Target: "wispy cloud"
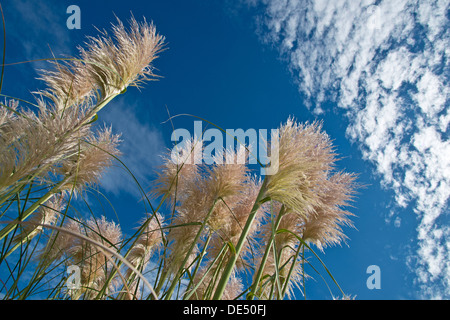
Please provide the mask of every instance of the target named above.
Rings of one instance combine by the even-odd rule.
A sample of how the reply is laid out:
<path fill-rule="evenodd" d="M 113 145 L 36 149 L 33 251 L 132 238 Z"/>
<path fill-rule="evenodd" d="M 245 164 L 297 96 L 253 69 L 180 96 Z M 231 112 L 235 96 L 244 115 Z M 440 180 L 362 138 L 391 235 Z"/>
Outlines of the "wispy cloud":
<path fill-rule="evenodd" d="M 50 3 L 43 1 L 36 1 L 16 0 L 4 4 L 3 10 L 5 15 L 7 36 L 15 46 L 21 46 L 23 57 L 17 58 L 31 60 L 35 59 L 52 58 L 52 52 L 56 56 L 73 54 L 75 50 L 75 46 L 71 45 L 71 34 L 66 25 L 66 20 L 68 16 L 64 4 L 59 2 L 54 3 Z M 13 57 L 7 55 L 9 62 L 18 62 L 18 60 L 13 60 Z M 42 66 L 49 66 L 41 63 Z"/>
<path fill-rule="evenodd" d="M 449 75 L 448 61 L 450 52 L 449 21 L 449 2 L 445 0 L 424 1 L 416 0 L 381 1 L 369 0 L 338 0 L 334 1 L 318 0 L 293 1 L 287 0 L 249 1 L 253 4 L 259 4 L 263 11 L 259 18 L 261 35 L 263 40 L 276 45 L 288 61 L 293 75 L 298 81 L 299 90 L 309 99 L 311 110 L 318 114 L 325 112 L 323 101 L 334 100 L 349 120 L 347 136 L 359 145 L 364 158 L 375 164 L 383 185 L 394 190 L 397 204 L 402 208 L 412 204 L 420 220 L 418 231 L 419 249 L 414 267 L 425 296 L 435 298 L 450 297 L 450 224 L 442 218 L 448 210 L 448 200 L 450 196 L 450 147 L 448 125 L 450 120 L 449 105 L 450 90 L 448 85 Z"/>
<path fill-rule="evenodd" d="M 147 123 L 137 117 L 137 112 L 138 108 L 132 105 L 125 104 L 125 102 L 119 101 L 113 103 L 105 109 L 100 118 L 108 125 L 112 126 L 113 132 L 122 134 L 119 149 L 122 153 L 120 159 L 138 181 L 142 188 L 146 189 L 149 185 L 156 168 L 162 162 L 160 157 L 165 147 L 161 132 L 150 123 Z M 101 185 L 108 191 L 117 195 L 121 192 L 126 192 L 137 197 L 142 196 L 134 179 L 123 165 L 116 162 L 116 166 L 108 170 L 101 181 Z"/>

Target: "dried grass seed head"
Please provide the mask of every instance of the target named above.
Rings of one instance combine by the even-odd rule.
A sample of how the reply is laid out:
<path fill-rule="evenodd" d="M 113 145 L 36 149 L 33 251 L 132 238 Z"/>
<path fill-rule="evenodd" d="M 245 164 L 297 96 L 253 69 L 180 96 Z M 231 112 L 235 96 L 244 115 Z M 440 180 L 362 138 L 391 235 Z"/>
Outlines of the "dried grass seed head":
<path fill-rule="evenodd" d="M 160 246 L 162 245 L 163 241 L 163 232 L 161 229 L 164 225 L 164 218 L 160 213 L 156 213 L 153 217 L 149 218 L 145 218 L 141 219 L 141 223 L 142 227 L 146 222 L 146 225 L 142 232 L 138 237 L 132 248 L 130 250 L 128 257 L 129 261 L 136 267 L 143 263 L 144 263 L 143 269 L 149 261 L 151 253 Z M 148 219 L 152 219 L 149 222 Z"/>
<path fill-rule="evenodd" d="M 280 202 L 295 211 L 306 216 L 312 213 L 312 206 L 318 203 L 319 199 L 313 190 L 325 174 L 333 168 L 333 164 L 336 159 L 330 139 L 322 130 L 321 124 L 317 122 L 304 125 L 298 124 L 290 117 L 286 123 L 282 125 L 279 131 L 279 145 L 278 150 L 279 168 L 278 172 L 273 175 L 267 177 L 267 195 L 272 199 Z"/>
<path fill-rule="evenodd" d="M 58 111 L 62 112 L 72 107 L 82 105 L 91 101 L 89 100 L 95 97 L 96 85 L 90 77 L 86 65 L 78 59 L 74 58 L 68 58 L 64 61 L 50 61 L 54 68 L 50 69 L 40 70 L 40 80 L 43 80 L 46 84 L 47 88 L 36 93 L 51 100 Z"/>
<path fill-rule="evenodd" d="M 116 24 L 112 26 L 112 38 L 105 30 L 100 37 L 89 37 L 85 47 L 78 46 L 80 58 L 55 59 L 50 61 L 54 66 L 53 70 L 41 70 L 40 79 L 46 83 L 47 88 L 37 93 L 50 99 L 58 109 L 62 110 L 88 102 L 92 99 L 101 100 L 122 92 L 130 85 L 137 86 L 144 81 L 155 78 L 151 64 L 163 47 L 165 37 L 158 35 L 152 23 L 143 22 L 139 23 L 132 16 L 129 31 L 125 28 L 122 22 L 118 19 Z"/>
<path fill-rule="evenodd" d="M 113 266 L 110 261 L 113 257 L 111 253 L 104 250 L 100 247 L 83 239 L 72 243 L 66 250 L 66 255 L 70 257 L 73 263 L 77 265 L 81 268 L 81 282 L 82 288 L 81 292 L 85 294 L 86 299 L 94 298 L 97 294 L 99 289 L 103 286 L 108 275 Z M 95 241 L 99 242 L 103 245 L 116 251 L 119 251 L 122 241 L 122 232 L 120 226 L 113 221 L 109 221 L 103 216 L 99 219 L 92 217 L 84 223 L 79 223 L 78 227 L 80 231 L 80 233 Z M 113 282 L 110 285 L 111 288 L 116 284 Z"/>
<path fill-rule="evenodd" d="M 356 175 L 342 172 L 337 172 L 332 175 L 321 185 L 321 189 L 317 190 L 320 197 L 320 204 L 314 207 L 316 214 L 311 216 L 305 220 L 301 230 L 303 234 L 303 238 L 307 241 L 314 243 L 318 248 L 322 249 L 327 246 L 339 244 L 347 238 L 342 229 L 344 225 L 352 227 L 353 225 L 349 217 L 353 214 L 343 208 L 349 206 L 358 187 L 359 186 L 355 183 Z"/>
<path fill-rule="evenodd" d="M 173 150 L 169 150 L 166 154 L 163 155 L 163 163 L 157 172 L 158 177 L 155 181 L 151 195 L 160 196 L 169 195 L 171 205 L 173 205 L 177 202 L 184 201 L 189 193 L 189 191 L 199 178 L 199 158 L 200 160 L 203 152 L 202 142 L 194 137 L 193 139 L 185 141 L 182 146 L 176 145 Z"/>
<path fill-rule="evenodd" d="M 71 156 L 66 158 L 61 162 L 61 166 L 57 168 L 56 172 L 65 176 L 68 178 L 65 187 L 69 189 L 73 187 L 77 190 L 81 190 L 87 185 L 92 185 L 97 183 L 105 169 L 109 168 L 112 164 L 114 157 L 120 156 L 120 152 L 117 148 L 120 141 L 120 135 L 112 133 L 112 127 L 104 127 L 95 133 L 91 132 L 84 141 L 80 141 L 78 147 L 78 151 Z"/>
<path fill-rule="evenodd" d="M 217 256 L 225 243 L 230 242 L 236 247 L 243 229 L 251 212 L 262 184 L 261 180 L 258 180 L 254 177 L 250 177 L 246 183 L 244 189 L 240 192 L 238 196 L 233 197 L 228 206 L 224 215 L 224 222 L 221 227 L 213 236 L 210 242 L 210 247 L 208 250 L 208 255 L 212 260 Z M 256 238 L 258 236 L 265 214 L 266 206 L 261 206 L 258 210 L 254 221 L 249 230 L 247 240 L 244 244 L 240 254 L 240 259 L 237 260 L 237 268 L 244 268 L 252 263 L 248 260 L 254 259 L 254 255 L 258 250 L 258 242 Z"/>
<path fill-rule="evenodd" d="M 54 225 L 58 218 L 59 214 L 61 214 L 65 207 L 64 198 L 62 194 L 55 194 L 47 201 L 34 213 L 26 220 L 26 224 L 23 224 L 22 230 L 19 234 L 14 237 L 13 241 L 17 243 L 27 238 L 30 239 L 39 233 L 43 231 L 42 225 Z"/>
<path fill-rule="evenodd" d="M 55 108 L 49 107 L 42 101 L 38 101 L 38 113 L 27 110 L 18 110 L 12 115 L 8 117 L 8 122 L 3 124 L 0 129 L 1 133 L 0 144 L 0 160 L 2 165 L 0 169 L 0 189 L 9 187 L 23 178 L 27 176 L 33 175 L 38 178 L 44 177 L 57 163 L 69 155 L 73 154 L 77 148 L 80 139 L 84 138 L 89 131 L 88 126 L 82 127 L 75 131 L 73 128 L 78 119 L 82 110 L 71 110 L 62 115 Z"/>
<path fill-rule="evenodd" d="M 146 22 L 139 23 L 132 17 L 130 24 L 130 30 L 126 30 L 122 22 L 118 19 L 112 30 L 113 37 L 109 36 L 107 32 L 103 31 L 101 37 L 90 37 L 85 49 L 80 47 L 81 58 L 86 65 L 90 78 L 94 80 L 100 91 L 102 96 L 105 97 L 119 93 L 131 85 L 138 86 L 141 82 L 155 77 L 151 64 L 163 47 L 164 37 L 159 35 L 153 25 Z"/>

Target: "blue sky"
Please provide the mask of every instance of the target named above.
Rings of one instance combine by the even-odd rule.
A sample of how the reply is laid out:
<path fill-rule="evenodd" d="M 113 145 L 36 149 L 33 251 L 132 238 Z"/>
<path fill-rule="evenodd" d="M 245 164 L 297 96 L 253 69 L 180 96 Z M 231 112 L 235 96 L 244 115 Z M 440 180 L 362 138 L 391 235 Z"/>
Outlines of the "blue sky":
<path fill-rule="evenodd" d="M 355 229 L 344 230 L 349 237 L 347 245 L 329 248 L 321 256 L 345 292 L 359 299 L 391 299 L 450 298 L 450 230 L 448 200 L 450 196 L 449 89 L 449 1 L 385 1 L 362 0 L 318 1 L 257 0 L 239 1 L 174 0 L 158 1 L 18 1 L 2 3 L 6 20 L 7 42 L 6 63 L 59 56 L 77 54 L 76 46 L 82 43 L 87 35 L 97 35 L 96 28 L 108 29 L 117 16 L 124 22 L 133 14 L 138 21 L 143 17 L 154 23 L 160 33 L 166 37 L 167 48 L 154 63 L 161 80 L 148 83 L 139 91 L 133 88 L 101 112 L 100 120 L 112 124 L 114 130 L 123 134 L 123 160 L 146 188 L 150 185 L 161 151 L 170 146 L 171 126 L 166 122 L 168 109 L 171 115 L 188 113 L 204 118 L 224 128 L 275 129 L 291 115 L 299 121 L 324 120 L 324 131 L 330 135 L 343 158 L 338 164 L 339 168 L 360 174 L 359 181 L 368 186 L 359 192 L 353 207 Z M 144 211 L 136 188 L 129 176 L 118 167 L 107 173 L 101 187 L 112 201 L 123 226 L 134 227 Z M 47 66 L 44 61 L 6 67 L 3 94 L 32 100 L 30 92 L 43 87 L 36 79 L 36 70 Z M 315 279 L 310 281 L 306 294 L 312 299 L 331 298 L 321 278 L 310 272 Z M 77 4 L 81 10 L 81 30 L 69 30 L 66 26 L 67 6 Z M 366 268 L 377 264 L 381 271 L 381 289 L 368 290 Z M 174 126 L 193 130 L 193 117 L 174 118 Z"/>

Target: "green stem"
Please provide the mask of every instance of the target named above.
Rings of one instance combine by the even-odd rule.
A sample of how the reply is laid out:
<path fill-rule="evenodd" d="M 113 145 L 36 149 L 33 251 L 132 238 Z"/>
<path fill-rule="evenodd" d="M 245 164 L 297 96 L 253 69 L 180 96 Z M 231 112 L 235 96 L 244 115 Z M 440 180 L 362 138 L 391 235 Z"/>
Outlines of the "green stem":
<path fill-rule="evenodd" d="M 156 294 L 159 296 L 159 294 L 169 273 L 167 270 L 163 270 L 161 274 L 161 278 L 160 278 L 158 283 L 155 289 Z"/>
<path fill-rule="evenodd" d="M 282 297 L 284 297 L 286 293 L 290 279 L 291 276 L 297 262 L 297 257 L 298 257 L 300 253 L 300 249 L 302 249 L 303 247 L 303 252 L 304 254 L 304 246 L 300 243 L 295 254 L 295 256 L 293 256 L 293 261 L 290 268 L 287 276 L 285 280 L 284 286 L 282 292 Z M 303 276 L 303 280 L 304 282 L 304 278 Z"/>
<path fill-rule="evenodd" d="M 195 268 L 193 273 L 191 275 L 191 279 L 186 289 L 186 293 L 188 291 L 193 284 L 195 276 L 197 273 L 200 267 L 200 265 L 202 261 L 202 259 L 205 254 L 207 248 L 211 239 L 211 232 L 209 233 L 204 246 L 198 258 L 198 260 Z"/>
<path fill-rule="evenodd" d="M 37 201 L 31 205 L 28 209 L 24 211 L 20 220 L 21 221 L 25 220 L 28 217 L 52 196 L 59 191 L 61 186 L 66 182 L 68 178 L 67 177 L 58 183 L 49 191 Z M 0 231 L 0 240 L 1 240 L 11 232 L 17 225 L 19 221 L 17 222 L 12 222 L 10 223 L 4 228 Z"/>
<path fill-rule="evenodd" d="M 34 236 L 33 234 L 33 237 L 31 237 L 27 236 L 27 237 L 21 240 L 17 243 L 15 244 L 13 248 L 12 248 L 3 256 L 2 256 L 1 260 L 3 260 L 5 259 L 17 249 L 17 248 L 31 240 Z"/>
<path fill-rule="evenodd" d="M 272 245 L 274 254 L 275 268 L 275 272 L 274 287 L 276 283 L 277 295 L 277 299 L 280 300 L 281 287 L 280 282 L 280 270 L 284 267 L 283 265 L 280 269 L 280 262 L 281 254 L 283 249 L 280 250 L 280 253 L 278 253 L 275 245 L 274 241 L 272 241 Z M 273 293 L 272 291 L 269 297 L 273 298 Z"/>
<path fill-rule="evenodd" d="M 302 246 L 302 277 L 303 291 L 305 301 L 306 299 L 306 293 L 305 276 L 305 271 L 304 265 L 305 257 L 304 252 L 305 254 L 305 248 L 306 247 Z"/>
<path fill-rule="evenodd" d="M 210 300 L 213 291 L 216 286 L 217 281 L 220 274 L 220 270 L 222 269 L 222 266 L 226 258 L 226 256 L 229 246 L 227 246 L 227 251 L 225 251 L 223 255 L 220 256 L 220 260 L 218 264 L 215 268 L 214 273 L 207 288 L 205 294 L 204 292 L 203 300 Z"/>
<path fill-rule="evenodd" d="M 300 241 L 304 247 L 311 251 L 318 260 L 330 277 L 338 288 L 344 297 L 345 295 L 345 294 L 332 274 L 325 264 L 316 253 L 303 239 L 293 232 L 289 230 L 285 229 L 281 229 L 276 232 L 278 233 L 290 233 Z"/>
<path fill-rule="evenodd" d="M 168 300 L 170 299 L 172 294 L 174 290 L 177 285 L 179 279 L 182 275 L 184 271 L 184 268 L 188 261 L 192 252 L 200 237 L 205 227 L 208 220 L 212 213 L 217 202 L 217 200 L 215 200 L 210 209 L 202 224 L 187 253 L 182 263 L 167 292 L 165 299 Z"/>
<path fill-rule="evenodd" d="M 262 276 L 264 269 L 266 263 L 275 238 L 276 232 L 278 228 L 281 221 L 281 219 L 285 211 L 284 206 L 282 206 L 275 222 L 273 226 L 271 235 L 266 246 L 264 254 L 254 281 L 247 296 L 247 300 L 253 300 L 255 295 L 256 295 L 256 291 Z"/>
<path fill-rule="evenodd" d="M 102 109 L 112 100 L 121 93 L 116 93 L 118 94 L 114 94 L 108 97 L 107 97 L 103 100 L 97 105 L 92 109 L 93 116 L 99 112 Z M 89 123 L 87 122 L 91 120 L 91 118 L 88 118 L 82 123 L 84 124 Z"/>
<path fill-rule="evenodd" d="M 198 288 L 202 283 L 206 277 L 208 273 L 212 270 L 219 258 L 222 257 L 221 261 L 222 259 L 223 261 L 223 257 L 229 247 L 225 244 L 224 244 L 216 257 L 210 264 L 208 268 L 204 273 L 202 277 L 197 283 L 194 287 L 183 299 L 185 300 L 189 300 L 190 297 L 195 293 Z M 188 290 L 185 291 L 188 292 Z"/>
<path fill-rule="evenodd" d="M 235 248 L 236 250 L 231 256 L 229 262 L 228 262 L 222 275 L 217 288 L 213 297 L 213 300 L 220 300 L 224 292 L 226 285 L 228 282 L 234 267 L 249 233 L 252 224 L 255 219 L 258 210 L 264 201 L 267 181 L 265 178 L 264 181 L 259 192 L 252 209 L 250 213 L 238 242 Z"/>
<path fill-rule="evenodd" d="M 14 194 L 18 193 L 20 190 L 20 189 L 24 187 L 24 185 L 19 184 L 13 189 L 9 191 L 5 191 L 5 192 L 2 196 L 1 194 L 0 205 L 1 205 L 5 202 Z"/>

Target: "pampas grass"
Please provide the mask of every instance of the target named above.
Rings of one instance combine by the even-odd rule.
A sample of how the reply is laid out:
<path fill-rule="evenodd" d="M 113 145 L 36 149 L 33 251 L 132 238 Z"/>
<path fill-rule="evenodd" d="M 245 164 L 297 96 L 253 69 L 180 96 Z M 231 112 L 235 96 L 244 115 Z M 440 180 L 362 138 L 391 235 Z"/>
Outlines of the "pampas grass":
<path fill-rule="evenodd" d="M 95 187 L 100 183 L 105 170 L 116 162 L 126 166 L 120 160 L 120 138 L 107 126 L 100 128 L 94 126 L 99 111 L 130 86 L 142 86 L 146 80 L 155 80 L 153 63 L 163 48 L 164 38 L 157 33 L 153 24 L 131 18 L 128 30 L 119 19 L 110 32 L 102 31 L 100 37 L 89 37 L 76 58 L 51 60 L 52 68 L 41 71 L 40 79 L 47 85 L 45 89 L 37 91 L 36 111 L 27 110 L 15 100 L 6 100 L 0 107 L 0 243 L 0 266 L 6 266 L 10 275 L 3 276 L 0 291 L 5 299 L 27 299 L 35 296 L 53 299 L 269 299 L 298 298 L 305 294 L 307 253 L 311 253 L 323 267 L 345 297 L 343 292 L 329 270 L 315 252 L 312 246 L 324 251 L 326 247 L 346 241 L 343 226 L 352 226 L 348 207 L 356 190 L 355 175 L 336 170 L 337 155 L 329 137 L 322 129 L 322 123 L 301 124 L 291 117 L 279 126 L 279 142 L 272 152 L 278 152 L 278 172 L 263 178 L 253 173 L 248 164 L 248 148 L 242 145 L 235 151 L 223 150 L 224 159 L 217 159 L 213 165 L 195 161 L 203 150 L 201 142 L 193 138 L 174 154 L 168 150 L 152 184 L 142 200 L 152 208 L 155 200 L 159 205 L 140 219 L 132 236 L 123 232 L 118 213 L 116 221 L 99 214 L 83 196 L 88 193 L 104 196 Z M 67 289 L 65 269 L 75 265 L 80 271 L 80 287 Z M 22 278 L 27 272 L 32 275 L 24 286 Z M 89 216 L 78 209 L 81 202 Z"/>

